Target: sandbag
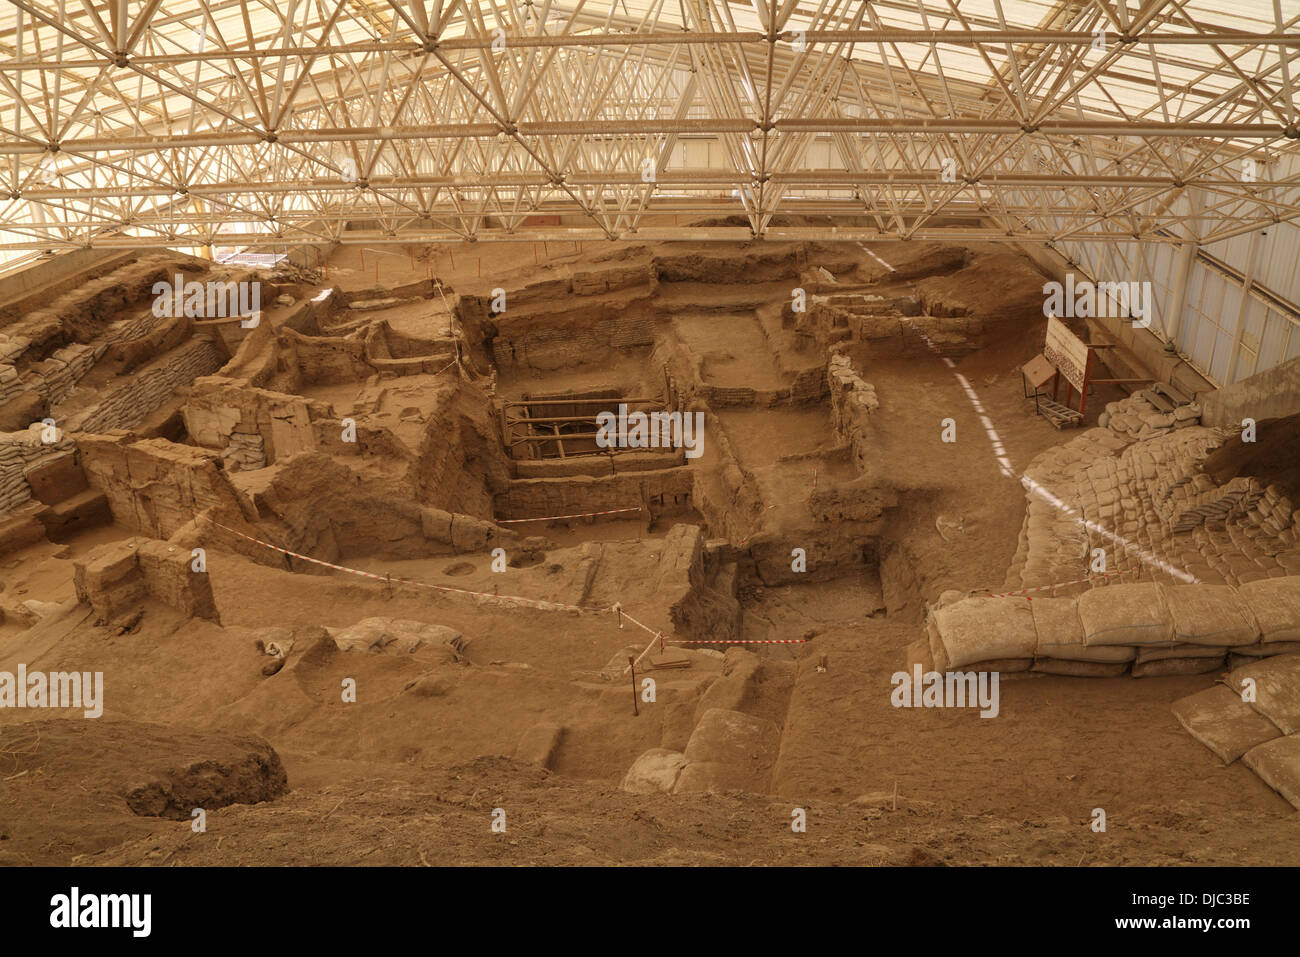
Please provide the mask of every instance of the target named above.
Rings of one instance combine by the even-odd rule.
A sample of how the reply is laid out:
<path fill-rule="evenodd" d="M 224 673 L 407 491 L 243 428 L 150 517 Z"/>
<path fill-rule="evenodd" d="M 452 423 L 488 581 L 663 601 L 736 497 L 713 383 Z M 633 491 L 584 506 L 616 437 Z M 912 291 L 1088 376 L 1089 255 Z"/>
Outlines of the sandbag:
<path fill-rule="evenodd" d="M 1283 734 L 1273 723 L 1242 701 L 1241 697 L 1220 683 L 1210 688 L 1178 700 L 1171 706 L 1175 716 L 1186 730 L 1228 765 L 1254 747 Z"/>
<path fill-rule="evenodd" d="M 958 669 L 977 662 L 1006 659 L 1032 659 L 1038 642 L 1029 600 L 1021 597 L 973 597 L 933 611 L 933 619 L 943 646 L 947 653 L 948 669 Z"/>
<path fill-rule="evenodd" d="M 1254 644 L 1260 637 L 1259 627 L 1250 609 L 1233 588 L 1227 585 L 1196 584 L 1187 585 L 1161 586 L 1161 593 L 1172 621 L 1175 640 L 1179 642 L 1220 647 Z"/>
<path fill-rule="evenodd" d="M 1288 642 L 1300 641 L 1300 576 L 1288 576 L 1279 578 L 1265 578 L 1238 586 L 1237 591 L 1252 613 L 1259 627 L 1263 642 L 1283 641 Z"/>
<path fill-rule="evenodd" d="M 1172 658 L 1133 664 L 1133 677 L 1152 677 L 1177 676 L 1201 674 L 1216 671 L 1225 665 L 1225 656 L 1219 655 L 1214 657 L 1192 658 Z"/>
<path fill-rule="evenodd" d="M 1036 658 L 1032 666 L 1032 671 L 1054 675 L 1088 677 L 1113 677 L 1122 675 L 1128 671 L 1129 665 L 1128 661 L 1112 662 L 1043 658 Z"/>
<path fill-rule="evenodd" d="M 1075 598 L 1040 598 L 1030 602 L 1037 638 L 1036 659 L 1105 663 L 1130 662 L 1137 653 L 1133 647 L 1121 645 L 1106 645 L 1091 647 L 1084 645 L 1084 629 L 1077 612 Z M 1054 671 L 1048 673 L 1067 674 L 1071 671 Z"/>
<path fill-rule="evenodd" d="M 1291 735 L 1279 737 L 1256 746 L 1242 756 L 1242 761 L 1266 783 L 1295 807 L 1300 809 L 1300 736 Z"/>
<path fill-rule="evenodd" d="M 1153 645 L 1173 642 L 1173 627 L 1158 586 L 1154 583 L 1112 584 L 1092 589 L 1076 599 L 1076 607 L 1085 632 L 1085 644 L 1089 646 L 1112 645 Z"/>
<path fill-rule="evenodd" d="M 1138 663 L 1181 658 L 1202 658 L 1225 654 L 1228 649 L 1224 648 L 1214 648 L 1202 645 L 1183 643 L 1178 643 L 1168 646 L 1157 646 L 1140 648 L 1136 650 L 1136 659 Z"/>
<path fill-rule="evenodd" d="M 1225 679 L 1228 688 L 1240 696 L 1243 687 L 1242 682 L 1244 678 L 1253 678 L 1255 682 L 1255 701 L 1250 703 L 1254 710 L 1266 717 L 1286 734 L 1300 733 L 1300 655 L 1288 655 L 1261 659 L 1234 670 Z"/>
<path fill-rule="evenodd" d="M 1031 658 L 1008 658 L 1006 659 L 993 659 L 985 661 L 969 663 L 960 667 L 949 667 L 949 671 L 957 672 L 994 673 L 1008 674 L 1028 671 L 1033 663 Z"/>
<path fill-rule="evenodd" d="M 1260 641 L 1252 645 L 1235 647 L 1231 650 L 1237 655 L 1256 658 L 1284 654 L 1291 654 L 1300 653 L 1300 641 L 1290 642 L 1283 641 L 1267 642 Z"/>

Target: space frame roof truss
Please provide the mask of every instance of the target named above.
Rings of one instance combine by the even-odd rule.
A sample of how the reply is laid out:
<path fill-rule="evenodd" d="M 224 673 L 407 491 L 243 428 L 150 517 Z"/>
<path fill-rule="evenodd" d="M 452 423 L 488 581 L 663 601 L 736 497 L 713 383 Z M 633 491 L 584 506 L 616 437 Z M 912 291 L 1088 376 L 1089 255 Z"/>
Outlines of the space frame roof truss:
<path fill-rule="evenodd" d="M 485 238 L 924 238 L 954 235 L 1049 240 L 1139 239 L 1206 243 L 1300 216 L 1300 143 L 1295 92 L 1300 63 L 1300 7 L 1292 0 L 413 0 L 5 0 L 0 24 L 0 251 L 146 246 L 275 245 L 320 241 L 430 242 Z M 670 230 L 651 214 L 736 220 Z M 538 214 L 565 216 L 563 226 L 536 226 Z"/>

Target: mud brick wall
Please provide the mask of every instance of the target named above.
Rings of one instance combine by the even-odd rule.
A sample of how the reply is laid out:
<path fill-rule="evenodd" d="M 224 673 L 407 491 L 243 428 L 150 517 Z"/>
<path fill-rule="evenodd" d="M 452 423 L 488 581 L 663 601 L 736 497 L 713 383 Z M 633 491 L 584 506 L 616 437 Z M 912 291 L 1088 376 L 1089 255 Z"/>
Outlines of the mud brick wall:
<path fill-rule="evenodd" d="M 136 261 L 128 259 L 107 274 L 79 283 L 70 278 L 68 284 L 76 287 L 52 300 L 44 299 L 37 308 L 31 308 L 31 297 L 21 304 L 11 303 L 2 311 L 6 314 L 16 313 L 18 317 L 5 331 L 11 338 L 29 339 L 30 346 L 42 350 L 71 340 L 88 341 L 98 333 L 98 326 L 130 306 L 152 300 L 152 286 L 159 281 L 172 281 L 177 272 L 193 274 L 208 268 L 205 263 L 175 254 L 165 254 Z"/>
<path fill-rule="evenodd" d="M 818 401 L 826 396 L 828 392 L 828 379 L 825 368 L 817 367 L 792 372 L 794 380 L 789 390 L 791 404 L 800 404 Z"/>
<path fill-rule="evenodd" d="M 21 376 L 13 365 L 0 363 L 0 406 L 24 392 L 35 392 L 51 404 L 62 401 L 74 390 L 78 381 L 88 372 L 108 348 L 103 342 L 90 345 L 74 343 L 57 350 L 44 360 L 33 365 Z"/>
<path fill-rule="evenodd" d="M 321 560 L 335 562 L 370 557 L 390 559 L 416 559 L 431 555 L 481 550 L 489 544 L 514 544 L 520 540 L 514 530 L 501 528 L 488 519 L 419 504 L 393 493 L 392 479 L 361 475 L 331 453 L 317 452 L 296 456 L 275 470 L 266 485 L 252 495 L 260 525 L 245 528 L 238 518 L 211 516 L 216 521 L 289 550 Z M 195 528 L 202 541 L 222 550 L 236 551 L 262 563 L 284 565 L 285 558 L 200 520 Z M 295 571 L 321 573 L 321 567 L 294 559 L 289 563 Z"/>
<path fill-rule="evenodd" d="M 435 357 L 439 355 L 454 355 L 455 339 L 450 336 L 451 329 L 439 330 L 439 334 L 431 336 L 415 336 L 394 328 L 387 319 L 379 319 L 365 332 L 366 355 L 372 362 L 377 359 L 405 359 Z M 437 325 L 445 318 L 450 320 L 450 316 L 444 316 L 441 302 L 435 302 L 429 307 L 438 313 L 431 323 Z"/>
<path fill-rule="evenodd" d="M 620 314 L 601 323 L 599 329 L 608 345 L 619 349 L 631 347 L 650 345 L 653 341 L 654 321 L 649 315 L 636 315 Z"/>
<path fill-rule="evenodd" d="M 784 310 L 798 333 L 810 336 L 825 346 L 850 341 L 867 346 L 871 356 L 888 357 L 919 354 L 932 351 L 941 355 L 959 357 L 974 350 L 985 331 L 983 320 L 966 316 L 921 315 L 913 300 L 896 299 L 858 302 L 852 297 L 840 296 L 831 298 L 815 296 L 810 299 L 806 313 L 793 314 L 788 304 Z"/>
<path fill-rule="evenodd" d="M 754 407 L 758 402 L 759 391 L 749 387 L 720 387 L 700 383 L 695 390 L 696 394 L 714 408 L 739 407 Z"/>
<path fill-rule="evenodd" d="M 865 521 L 843 520 L 796 529 L 783 529 L 779 535 L 761 534 L 752 538 L 746 547 L 759 583 L 768 587 L 812 581 L 818 582 L 834 580 L 859 573 L 864 567 L 878 573 L 879 544 L 884 525 L 883 518 Z M 793 558 L 792 551 L 796 546 L 805 550 L 806 572 L 795 572 L 792 567 Z"/>
<path fill-rule="evenodd" d="M 134 376 L 128 384 L 116 390 L 96 406 L 74 416 L 65 425 L 69 431 L 99 433 L 112 430 L 134 428 L 168 400 L 179 386 L 191 384 L 197 377 L 217 371 L 223 363 L 222 356 L 209 341 L 195 341 L 162 358 Z"/>
<path fill-rule="evenodd" d="M 344 304 L 362 303 L 380 298 L 387 299 L 430 299 L 437 296 L 437 287 L 432 279 L 423 279 L 415 282 L 384 288 L 382 295 L 377 296 L 373 289 L 351 291 L 335 290 Z"/>
<path fill-rule="evenodd" d="M 570 290 L 572 294 L 581 296 L 601 294 L 650 283 L 654 278 L 648 263 L 642 262 L 619 267 L 587 270 L 575 270 L 571 277 Z"/>
<path fill-rule="evenodd" d="M 723 387 L 706 383 L 702 357 L 683 343 L 671 336 L 661 336 L 655 342 L 648 365 L 655 373 L 667 366 L 675 381 L 683 385 L 678 404 L 684 408 L 701 399 L 711 408 L 767 408 L 816 402 L 825 395 L 826 383 L 823 371 L 820 367 L 786 373 L 793 377 L 792 385 L 786 388 L 763 390 L 746 387 Z M 661 391 L 657 377 L 652 373 L 650 391 Z"/>
<path fill-rule="evenodd" d="M 86 434 L 77 437 L 84 468 L 91 486 L 105 493 L 115 521 L 136 532 L 156 538 L 169 538 L 193 519 L 195 514 L 211 507 L 242 514 L 239 496 L 218 466 L 220 456 L 212 451 L 172 443 L 162 439 L 131 441 L 131 436 L 107 436 Z"/>
<path fill-rule="evenodd" d="M 422 504 L 488 519 L 494 515 L 494 498 L 508 488 L 511 477 L 510 463 L 501 444 L 500 429 L 489 405 L 489 396 L 477 385 L 457 378 L 448 386 L 445 401 L 440 390 L 439 406 L 426 423 L 423 439 L 406 476 Z"/>
<path fill-rule="evenodd" d="M 148 540 L 139 545 L 137 552 L 147 591 L 150 596 L 188 615 L 214 620 L 218 618 L 208 573 L 194 572 L 192 552 L 177 545 L 157 540 Z"/>
<path fill-rule="evenodd" d="M 319 384 L 361 382 L 373 375 L 375 371 L 366 360 L 366 343 L 360 335 L 349 337 L 337 336 L 329 337 L 304 335 L 290 328 L 281 328 L 278 333 L 276 346 L 287 362 L 297 367 L 302 384 Z"/>
<path fill-rule="evenodd" d="M 862 336 L 855 336 L 855 325 L 862 317 L 827 302 L 825 297 L 811 296 L 804 312 L 794 313 L 791 304 L 783 308 L 790 316 L 797 333 L 812 337 L 821 345 L 826 346 Z M 894 320 L 894 332 L 901 340 L 901 330 L 898 326 L 898 321 Z"/>
<path fill-rule="evenodd" d="M 771 408 L 783 406 L 805 404 L 817 401 L 824 393 L 824 380 L 820 370 L 815 370 L 809 374 L 799 374 L 791 387 L 772 390 L 758 390 L 747 387 L 719 387 L 700 382 L 694 390 L 694 394 L 708 403 L 711 408 L 741 407 L 746 408 Z"/>
<path fill-rule="evenodd" d="M 700 526 L 681 524 L 673 526 L 663 541 L 653 591 L 667 606 L 675 634 L 681 638 L 714 641 L 738 638 L 741 633 L 741 609 L 738 601 L 732 596 L 710 588 L 706 583 L 704 536 Z"/>
<path fill-rule="evenodd" d="M 96 547 L 74 562 L 74 585 L 79 601 L 92 607 L 100 621 L 107 622 L 138 605 L 144 599 L 153 598 L 187 615 L 218 621 L 209 575 L 192 570 L 192 552 L 182 546 L 139 537 Z"/>
<path fill-rule="evenodd" d="M 863 473 L 873 449 L 869 428 L 869 419 L 878 410 L 879 402 L 874 388 L 853 371 L 848 355 L 832 355 L 829 362 L 827 376 L 830 382 L 831 415 L 833 428 L 839 441 L 849 447 L 851 458 L 859 474 Z"/>
<path fill-rule="evenodd" d="M 747 249 L 739 256 L 732 250 L 716 252 L 706 250 L 676 251 L 669 249 L 655 255 L 651 261 L 651 269 L 662 282 L 747 283 L 797 277 L 801 268 L 798 254 L 803 251 L 792 245 L 773 244 L 768 248 L 763 244 L 758 248 Z M 845 258 L 842 253 L 837 259 Z"/>
<path fill-rule="evenodd" d="M 498 366 L 517 364 L 542 369 L 560 369 L 599 361 L 613 348 L 626 348 L 649 345 L 653 342 L 654 322 L 649 315 L 631 313 L 620 307 L 593 307 L 583 305 L 576 313 L 560 317 L 549 315 L 533 320 L 522 318 L 505 321 L 504 317 L 496 317 L 498 335 L 492 340 L 493 358 Z"/>
<path fill-rule="evenodd" d="M 0 557 L 14 552 L 36 542 L 46 539 L 46 528 L 40 517 L 43 511 L 43 506 L 33 500 L 17 507 L 6 513 L 0 513 Z"/>
<path fill-rule="evenodd" d="M 513 546 L 520 543 L 521 538 L 516 530 L 501 527 L 488 521 L 471 516 L 432 508 L 421 508 L 420 513 L 421 530 L 425 539 L 429 542 L 444 546 L 454 553 L 466 553 L 483 552 L 499 546 Z"/>
<path fill-rule="evenodd" d="M 853 340 L 868 345 L 873 356 L 899 356 L 908 351 L 908 338 L 909 327 L 902 317 L 895 315 L 871 315 L 848 315 L 848 328 Z"/>
<path fill-rule="evenodd" d="M 456 358 L 453 351 L 436 354 L 395 358 L 369 357 L 368 361 L 375 371 L 384 375 L 399 376 L 406 376 L 437 373 L 445 370 Z"/>
<path fill-rule="evenodd" d="M 40 314 L 79 311 L 94 317 L 105 317 L 121 310 L 124 305 L 152 299 L 151 286 L 158 281 L 171 281 L 177 272 L 191 276 L 206 270 L 208 263 L 169 251 L 161 251 L 138 259 L 135 255 L 120 257 L 107 264 L 111 268 L 93 277 L 64 277 L 34 295 L 42 296 L 43 307 L 39 310 Z M 0 318 L 7 318 L 10 311 L 29 321 L 37 317 L 30 307 L 35 303 L 30 299 L 10 302 Z M 54 288 L 70 290 L 51 301 L 47 293 Z"/>
<path fill-rule="evenodd" d="M 92 607 L 99 621 L 108 622 L 149 596 L 135 548 L 138 539 L 100 545 L 74 561 L 74 588 L 79 601 Z"/>
<path fill-rule="evenodd" d="M 646 261 L 607 268 L 587 270 L 506 289 L 506 312 L 492 313 L 493 298 L 487 293 L 462 296 L 456 307 L 466 329 L 481 330 L 490 341 L 492 358 L 497 365 L 519 364 L 541 369 L 557 369 L 601 361 L 610 349 L 650 345 L 653 341 L 654 319 L 644 307 L 654 293 L 654 277 Z"/>
<path fill-rule="evenodd" d="M 187 430 L 196 443 L 206 448 L 224 450 L 232 445 L 232 435 L 260 436 L 265 462 L 272 464 L 301 452 L 318 448 L 313 423 L 328 421 L 337 433 L 339 418 L 334 415 L 328 403 L 254 387 L 244 380 L 228 380 L 220 377 L 206 376 L 195 381 L 193 389 L 182 410 Z"/>
<path fill-rule="evenodd" d="M 765 516 L 766 510 L 756 479 L 741 463 L 728 437 L 713 412 L 706 413 L 706 435 L 705 454 L 700 461 L 718 480 L 711 480 L 698 465 L 691 470 L 696 477 L 694 505 L 718 537 L 739 541 L 751 537 Z"/>
<path fill-rule="evenodd" d="M 560 478 L 518 479 L 511 482 L 507 492 L 496 497 L 496 515 L 500 519 L 530 518 L 581 513 L 610 509 L 639 507 L 641 502 L 641 484 L 645 483 L 652 498 L 663 494 L 670 503 L 675 495 L 684 503 L 693 492 L 693 478 L 691 470 L 682 468 L 601 476 L 575 476 Z"/>

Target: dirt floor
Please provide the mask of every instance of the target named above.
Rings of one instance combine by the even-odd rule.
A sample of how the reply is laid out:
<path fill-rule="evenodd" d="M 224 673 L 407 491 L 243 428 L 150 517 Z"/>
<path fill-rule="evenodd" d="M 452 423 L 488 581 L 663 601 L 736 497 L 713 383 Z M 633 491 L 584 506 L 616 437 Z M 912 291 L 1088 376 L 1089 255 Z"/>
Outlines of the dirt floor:
<path fill-rule="evenodd" d="M 0 708 L 0 863 L 113 865 L 778 864 L 934 865 L 1300 864 L 1296 810 L 1242 765 L 1224 765 L 1180 727 L 1169 705 L 1215 682 L 1216 673 L 1156 678 L 1004 674 L 996 720 L 969 709 L 894 708 L 891 679 L 926 632 L 925 609 L 945 592 L 1001 592 L 1028 507 L 1021 475 L 1035 458 L 1078 434 L 1053 428 L 1023 395 L 1020 366 L 1041 350 L 1044 321 L 1025 290 L 1041 279 L 1026 262 L 994 247 L 914 266 L 887 245 L 835 253 L 838 283 L 884 297 L 917 297 L 935 316 L 960 314 L 972 298 L 1013 318 L 988 322 L 949 360 L 911 337 L 901 349 L 848 340 L 843 351 L 879 398 L 860 465 L 822 390 L 798 397 L 828 356 L 827 346 L 763 316 L 764 302 L 800 278 L 706 283 L 663 278 L 707 266 L 656 247 L 604 262 L 600 251 L 553 243 L 333 252 L 303 289 L 387 290 L 437 277 L 467 327 L 462 299 L 499 282 L 523 311 L 500 316 L 495 337 L 467 335 L 458 392 L 434 371 L 393 377 L 339 374 L 340 338 L 325 361 L 277 325 L 262 384 L 237 388 L 311 400 L 317 448 L 229 475 L 257 516 L 214 510 L 224 523 L 298 553 L 377 575 L 368 579 L 285 557 L 215 528 L 145 529 L 111 497 L 108 520 L 0 553 L 0 670 L 103 672 L 104 717 Z M 500 451 L 493 401 L 546 392 L 659 387 L 666 377 L 710 418 L 701 460 L 651 460 L 607 476 L 579 459 L 513 461 Z M 190 614 L 164 589 L 140 593 L 124 611 L 98 615 L 85 582 L 87 556 L 137 536 L 206 549 L 213 616 Z M 636 270 L 659 275 L 642 293 L 597 292 L 567 318 L 533 302 L 529 271 Z M 713 707 L 741 715 L 767 736 L 742 774 L 718 757 L 699 758 L 701 720 Z M 710 787 L 666 793 L 625 786 L 632 763 L 655 748 L 709 765 Z M 437 626 L 461 640 L 397 643 L 368 654 L 339 647 L 339 633 L 375 617 Z M 373 313 L 406 341 L 425 343 L 454 331 L 438 294 Z M 657 683 L 658 700 L 633 702 L 633 680 L 619 670 L 657 632 L 686 636 L 638 666 Z M 572 499 L 592 513 L 637 496 L 638 475 L 655 512 L 530 521 Z M 886 497 L 884 511 L 818 518 L 820 495 Z M 474 530 L 502 521 L 469 547 L 447 546 L 428 530 L 444 514 Z M 568 326 L 592 321 L 601 331 L 565 364 L 553 358 Z M 361 449 L 326 446 L 344 415 L 359 422 Z M 1108 385 L 1091 397 L 1087 428 L 1125 392 Z M 512 604 L 493 595 L 584 607 L 581 612 Z M 790 573 L 790 551 L 808 552 L 810 574 Z M 179 391 L 177 409 L 203 391 L 201 379 Z M 153 478 L 149 515 L 172 480 Z M 190 808 L 205 808 L 206 831 L 192 830 Z M 492 567 L 498 541 L 510 556 L 504 573 Z M 651 634 L 608 612 L 615 601 Z M 884 276 L 877 255 L 910 277 Z M 819 253 L 798 253 L 805 277 Z M 291 649 L 272 664 L 268 642 Z M 200 447 L 193 427 L 176 445 Z M 387 575 L 436 587 L 389 585 Z M 702 528 L 686 546 L 682 525 Z M 252 363 L 250 345 L 230 361 Z"/>

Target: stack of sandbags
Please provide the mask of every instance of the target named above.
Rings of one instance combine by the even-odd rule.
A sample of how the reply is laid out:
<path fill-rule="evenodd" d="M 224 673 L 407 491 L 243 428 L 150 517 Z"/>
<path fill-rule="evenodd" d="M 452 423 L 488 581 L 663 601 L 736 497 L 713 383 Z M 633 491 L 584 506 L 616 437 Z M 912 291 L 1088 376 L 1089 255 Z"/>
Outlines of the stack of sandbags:
<path fill-rule="evenodd" d="M 981 671 L 1020 672 L 1032 669 L 1058 674 L 1107 675 L 1122 673 L 1135 654 L 1134 649 L 1087 648 L 1084 643 L 1084 633 L 1073 599 L 1033 599 L 1016 596 L 978 596 L 961 599 L 947 592 L 927 615 L 928 644 L 935 671 Z"/>
<path fill-rule="evenodd" d="M 228 471 L 247 471 L 265 468 L 267 464 L 263 438 L 260 434 L 244 433 L 236 431 L 231 433 L 228 446 L 222 453 Z"/>
<path fill-rule="evenodd" d="M 1172 644 L 1166 647 L 1140 649 L 1134 667 L 1134 676 L 1204 673 L 1223 667 L 1227 653 L 1231 648 L 1253 645 L 1259 641 L 1258 627 L 1247 605 L 1231 586 L 1202 584 L 1160 587 L 1160 595 L 1168 610 L 1172 632 Z"/>
<path fill-rule="evenodd" d="M 1281 655 L 1262 661 L 1256 660 L 1229 673 L 1219 685 L 1177 701 L 1173 706 L 1174 714 L 1186 730 L 1228 764 L 1238 759 L 1293 805 L 1300 809 L 1300 655 Z"/>
<path fill-rule="evenodd" d="M 937 672 L 953 670 L 1013 672 L 1027 670 L 1031 665 L 1037 641 L 1033 618 L 1028 600 L 1018 597 L 990 597 L 969 598 L 934 609 L 930 617 L 931 649 Z"/>
<path fill-rule="evenodd" d="M 1296 510 L 1293 501 L 1287 496 L 1285 487 L 1275 483 L 1267 486 L 1262 496 L 1256 500 L 1246 516 L 1251 523 L 1260 527 L 1271 536 L 1277 537 L 1294 526 Z"/>
<path fill-rule="evenodd" d="M 1236 591 L 1251 613 L 1259 629 L 1259 639 L 1256 643 L 1233 647 L 1233 667 L 1246 663 L 1246 659 L 1300 652 L 1300 575 L 1263 579 L 1238 586 Z"/>
<path fill-rule="evenodd" d="M 43 377 L 37 389 L 51 405 L 62 403 L 76 388 L 77 384 L 93 366 L 98 358 L 94 346 L 80 343 L 73 343 L 54 352 L 44 363 Z"/>
<path fill-rule="evenodd" d="M 17 396 L 25 388 L 18 372 L 14 365 L 0 362 L 0 406 Z"/>
<path fill-rule="evenodd" d="M 1210 688 L 1178 700 L 1171 706 L 1176 718 L 1189 733 L 1213 752 L 1226 764 L 1230 764 L 1258 745 L 1281 736 L 1282 732 L 1266 717 L 1258 712 L 1230 687 L 1222 683 L 1216 683 Z"/>
<path fill-rule="evenodd" d="M 1236 663 L 1300 650 L 1300 576 L 1260 580 L 1237 588 L 1225 585 L 1159 585 L 1155 583 L 1116 584 L 1095 588 L 1077 598 L 973 597 L 958 600 L 948 595 L 929 611 L 927 623 L 929 646 L 935 669 L 1010 672 L 1032 670 L 1051 674 L 1106 677 L 1132 670 L 1134 677 L 1197 674 L 1221 669 L 1230 653 Z"/>
<path fill-rule="evenodd" d="M 1086 634 L 1078 612 L 1076 598 L 1038 598 L 1030 601 L 1037 638 L 1033 670 L 1050 674 L 1105 677 L 1118 675 L 1127 671 L 1136 654 L 1136 650 L 1128 645 L 1086 644 Z"/>
<path fill-rule="evenodd" d="M 0 514 L 5 513 L 31 500 L 31 489 L 24 473 L 26 462 L 18 449 L 11 445 L 0 444 Z"/>
<path fill-rule="evenodd" d="M 31 339 L 20 336 L 13 336 L 0 333 L 0 362 L 13 365 L 31 344 Z"/>
<path fill-rule="evenodd" d="M 1201 407 L 1195 403 L 1164 409 L 1160 409 L 1145 390 L 1136 393 L 1129 398 L 1108 403 L 1104 412 L 1099 416 L 1098 425 L 1133 439 L 1145 440 L 1180 429 L 1196 426 L 1200 423 Z"/>
<path fill-rule="evenodd" d="M 0 513 L 5 513 L 30 501 L 32 497 L 32 490 L 25 473 L 35 461 L 44 457 L 74 448 L 73 443 L 59 430 L 53 435 L 54 441 L 44 441 L 49 436 L 42 422 L 35 422 L 26 430 L 8 433 L 0 432 Z"/>
<path fill-rule="evenodd" d="M 1076 606 L 1084 631 L 1084 646 L 1089 647 L 1128 647 L 1134 652 L 1132 671 L 1135 677 L 1176 674 L 1193 674 L 1223 666 L 1226 651 L 1196 648 L 1187 649 L 1185 642 L 1176 641 L 1172 616 L 1161 587 L 1153 582 L 1111 585 L 1091 590 L 1077 599 Z"/>

